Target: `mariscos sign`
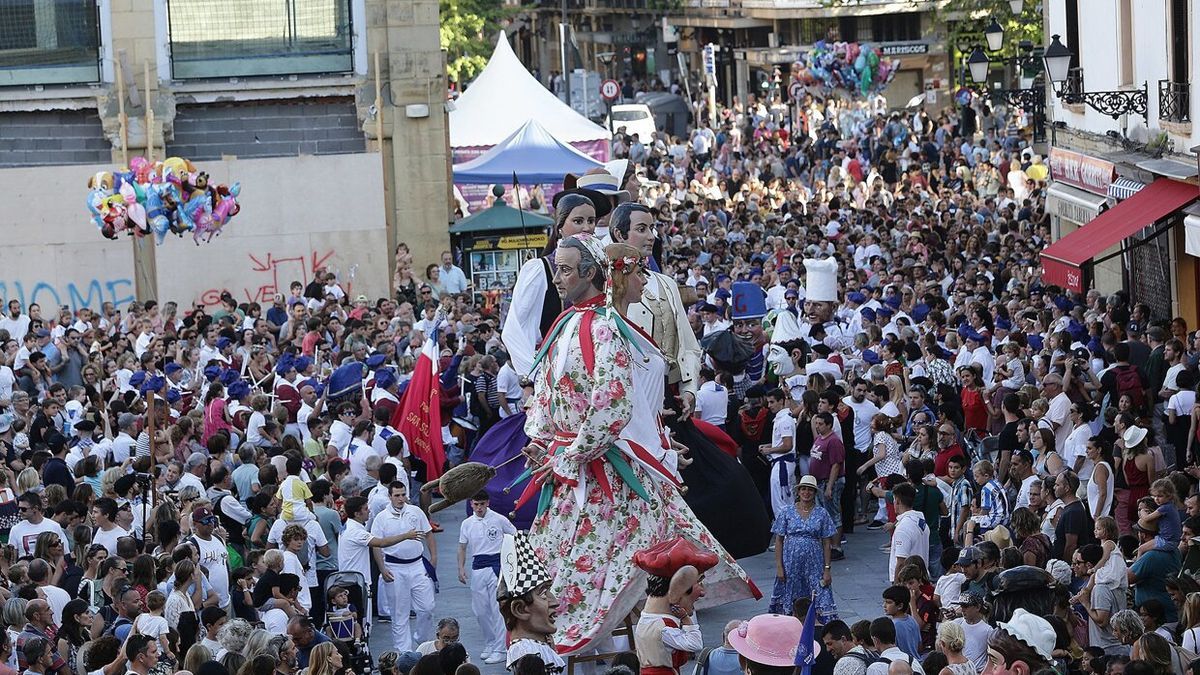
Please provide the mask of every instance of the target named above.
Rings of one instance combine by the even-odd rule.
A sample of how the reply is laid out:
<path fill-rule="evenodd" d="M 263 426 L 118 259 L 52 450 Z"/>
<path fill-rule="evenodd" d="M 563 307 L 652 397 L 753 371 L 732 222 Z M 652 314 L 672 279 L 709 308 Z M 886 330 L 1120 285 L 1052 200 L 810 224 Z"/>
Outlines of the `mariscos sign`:
<path fill-rule="evenodd" d="M 1097 194 L 1106 195 L 1115 174 L 1115 168 L 1113 163 L 1076 152 L 1052 147 L 1049 160 L 1051 179 Z"/>

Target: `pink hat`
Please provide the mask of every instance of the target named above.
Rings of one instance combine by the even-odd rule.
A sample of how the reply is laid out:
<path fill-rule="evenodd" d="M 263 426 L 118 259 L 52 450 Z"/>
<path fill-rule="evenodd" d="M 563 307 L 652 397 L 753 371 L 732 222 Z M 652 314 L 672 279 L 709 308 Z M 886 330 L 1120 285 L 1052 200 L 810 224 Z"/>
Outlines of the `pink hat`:
<path fill-rule="evenodd" d="M 741 623 L 739 627 L 729 634 L 728 639 L 738 654 L 753 662 L 769 666 L 781 667 L 794 666 L 797 648 L 803 628 L 802 621 L 792 616 L 773 614 L 754 616 L 750 621 Z M 815 648 L 813 654 L 819 653 Z"/>

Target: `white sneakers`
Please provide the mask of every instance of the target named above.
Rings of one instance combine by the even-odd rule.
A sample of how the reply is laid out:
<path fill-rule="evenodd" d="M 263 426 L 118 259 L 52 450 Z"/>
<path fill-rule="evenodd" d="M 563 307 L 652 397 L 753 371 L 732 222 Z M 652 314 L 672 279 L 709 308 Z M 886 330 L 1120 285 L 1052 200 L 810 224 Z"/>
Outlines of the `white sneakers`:
<path fill-rule="evenodd" d="M 481 655 L 483 663 L 488 665 L 503 663 L 506 661 L 507 655 L 503 652 L 486 652 Z"/>

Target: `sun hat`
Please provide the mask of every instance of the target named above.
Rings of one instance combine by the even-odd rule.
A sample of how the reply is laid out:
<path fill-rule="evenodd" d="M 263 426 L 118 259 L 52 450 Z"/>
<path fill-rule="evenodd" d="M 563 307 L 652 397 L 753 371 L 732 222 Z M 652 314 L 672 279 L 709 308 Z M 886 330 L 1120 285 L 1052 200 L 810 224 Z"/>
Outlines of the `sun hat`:
<path fill-rule="evenodd" d="M 1125 444 L 1126 448 L 1131 448 L 1143 442 L 1147 435 L 1147 430 L 1141 427 L 1135 425 L 1127 428 L 1122 437 Z"/>
<path fill-rule="evenodd" d="M 818 486 L 816 478 L 812 475 L 804 475 L 800 480 L 797 486 L 799 488 L 807 487 L 816 490 Z"/>
<path fill-rule="evenodd" d="M 1031 647 L 1047 661 L 1053 661 L 1053 650 L 1056 639 L 1056 634 L 1051 624 L 1043 618 L 1018 607 L 1009 622 L 998 622 L 998 628 L 1023 643 Z"/>
<path fill-rule="evenodd" d="M 803 628 L 802 622 L 797 617 L 775 614 L 763 614 L 743 622 L 729 634 L 728 640 L 738 654 L 755 663 L 778 667 L 794 666 L 797 648 Z"/>

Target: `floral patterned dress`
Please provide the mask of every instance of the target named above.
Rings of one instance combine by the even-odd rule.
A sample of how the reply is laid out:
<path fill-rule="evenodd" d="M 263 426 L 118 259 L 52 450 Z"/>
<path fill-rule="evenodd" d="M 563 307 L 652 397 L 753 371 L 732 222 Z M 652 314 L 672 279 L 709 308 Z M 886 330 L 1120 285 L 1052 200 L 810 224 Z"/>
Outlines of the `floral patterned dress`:
<path fill-rule="evenodd" d="M 824 567 L 823 540 L 835 535 L 836 528 L 828 512 L 817 504 L 806 518 L 800 515 L 794 505 L 789 505 L 776 517 L 771 533 L 783 537 L 783 564 L 785 579 L 776 579 L 769 612 L 792 615 L 795 600 L 815 596 L 816 612 L 822 625 L 837 619 L 837 609 L 831 587 L 822 586 Z"/>
<path fill-rule="evenodd" d="M 534 442 L 546 447 L 553 470 L 552 487 L 544 489 L 541 506 L 530 530 L 531 541 L 554 580 L 551 589 L 559 603 L 555 641 L 559 653 L 570 654 L 593 648 L 616 628 L 644 595 L 646 574 L 631 563 L 635 552 L 678 534 L 719 555 L 720 563 L 703 575 L 707 594 L 699 606 L 711 606 L 761 595 L 744 572 L 689 509 L 663 459 L 672 452 L 658 415 L 661 408 L 666 361 L 651 339 L 595 299 L 566 310 L 550 333 L 535 378 L 535 400 L 530 409 L 525 431 Z"/>

